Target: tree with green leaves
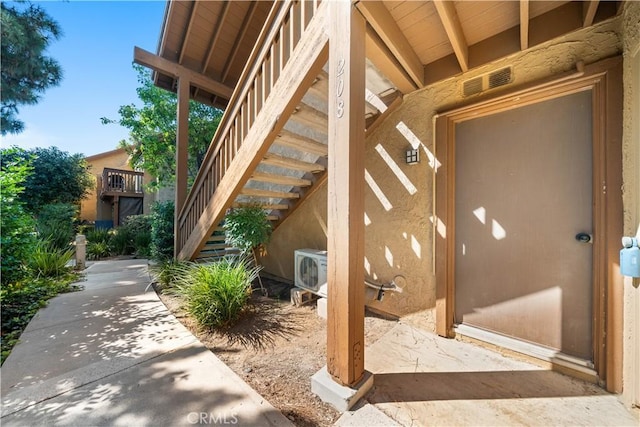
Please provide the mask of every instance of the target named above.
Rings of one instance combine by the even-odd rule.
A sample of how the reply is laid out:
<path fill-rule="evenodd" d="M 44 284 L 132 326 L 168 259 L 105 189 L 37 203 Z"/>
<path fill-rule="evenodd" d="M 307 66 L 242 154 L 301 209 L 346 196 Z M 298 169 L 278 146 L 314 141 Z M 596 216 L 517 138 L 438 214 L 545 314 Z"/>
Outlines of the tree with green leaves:
<path fill-rule="evenodd" d="M 4 155 L 0 171 L 0 226 L 1 230 L 0 237 L 0 263 L 1 267 L 0 278 L 3 285 L 20 279 L 26 273 L 22 267 L 23 260 L 27 258 L 35 246 L 35 224 L 32 217 L 26 212 L 20 198 L 25 189 L 24 183 L 33 170 L 29 161 L 4 161 Z M 13 149 L 7 149 L 3 151 L 9 152 Z"/>
<path fill-rule="evenodd" d="M 0 18 L 1 36 L 0 40 L 2 64 L 0 71 L 1 77 L 1 115 L 0 130 L 3 136 L 9 133 L 19 133 L 24 130 L 24 123 L 17 118 L 19 112 L 18 107 L 22 105 L 32 105 L 37 103 L 46 89 L 58 85 L 62 78 L 62 70 L 57 61 L 44 54 L 51 41 L 59 38 L 62 34 L 58 25 L 40 6 L 27 3 L 26 7 L 15 7 L 23 2 L 16 2 L 11 5 L 4 0 L 0 5 Z"/>
<path fill-rule="evenodd" d="M 176 118 L 177 102 L 177 95 L 153 85 L 150 71 L 143 67 L 134 65 L 138 73 L 138 79 L 140 86 L 137 90 L 138 97 L 142 102 L 142 108 L 132 104 L 119 107 L 120 120 L 101 118 L 104 124 L 118 124 L 130 130 L 129 141 L 121 141 L 119 146 L 125 149 L 130 156 L 130 163 L 133 168 L 146 171 L 158 179 L 152 186 L 166 186 L 175 184 L 175 163 L 177 122 Z M 190 100 L 189 107 L 188 175 L 190 184 L 195 177 L 222 117 L 222 110 Z"/>
<path fill-rule="evenodd" d="M 89 171 L 90 167 L 82 154 L 71 154 L 62 151 L 55 147 L 45 148 L 36 148 L 27 150 L 15 148 L 1 150 L 1 159 L 2 165 L 9 164 L 31 164 L 32 171 L 23 182 L 24 191 L 19 194 L 19 198 L 28 212 L 37 215 L 44 205 L 59 203 L 72 204 L 78 202 L 87 196 L 89 192 L 95 185 L 95 180 Z"/>

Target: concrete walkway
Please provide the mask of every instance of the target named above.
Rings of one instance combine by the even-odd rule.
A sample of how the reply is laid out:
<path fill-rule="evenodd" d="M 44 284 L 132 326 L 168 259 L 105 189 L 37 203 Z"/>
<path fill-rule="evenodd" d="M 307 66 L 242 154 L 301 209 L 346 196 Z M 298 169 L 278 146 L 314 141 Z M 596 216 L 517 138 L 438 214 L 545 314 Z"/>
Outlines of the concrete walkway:
<path fill-rule="evenodd" d="M 290 422 L 207 349 L 166 309 L 153 290 L 145 291 L 149 281 L 144 260 L 96 262 L 88 268 L 83 291 L 58 296 L 34 317 L 22 335 L 20 341 L 1 368 L 2 426 L 66 425 L 89 426 L 175 426 L 201 424 L 219 424 L 269 426 L 291 426 Z"/>

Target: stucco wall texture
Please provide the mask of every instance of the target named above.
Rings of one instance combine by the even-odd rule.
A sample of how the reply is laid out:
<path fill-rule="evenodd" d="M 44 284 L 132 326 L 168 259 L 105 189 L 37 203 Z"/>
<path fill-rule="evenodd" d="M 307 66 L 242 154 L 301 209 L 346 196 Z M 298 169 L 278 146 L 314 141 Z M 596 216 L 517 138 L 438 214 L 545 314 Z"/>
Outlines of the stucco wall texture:
<path fill-rule="evenodd" d="M 394 112 L 366 139 L 365 248 L 365 267 L 367 276 L 376 282 L 387 283 L 399 275 L 404 277 L 402 293 L 387 292 L 383 301 L 366 300 L 369 307 L 397 316 L 401 316 L 424 310 L 426 324 L 431 324 L 435 302 L 435 282 L 433 252 L 433 166 L 438 161 L 430 156 L 433 151 L 433 117 L 439 112 L 508 92 L 524 84 L 576 69 L 576 63 L 583 60 L 586 65 L 622 52 L 620 16 L 589 28 L 578 31 L 432 85 L 405 96 L 403 104 Z M 262 261 L 267 272 L 292 280 L 294 276 L 293 253 L 296 248 L 326 249 L 327 188 L 325 184 L 276 230 L 267 249 L 268 254 Z M 463 81 L 506 66 L 513 66 L 513 82 L 506 86 L 486 92 L 476 97 L 463 98 L 461 89 Z M 404 160 L 405 152 L 413 144 L 420 144 L 420 157 L 419 165 L 407 165 Z"/>

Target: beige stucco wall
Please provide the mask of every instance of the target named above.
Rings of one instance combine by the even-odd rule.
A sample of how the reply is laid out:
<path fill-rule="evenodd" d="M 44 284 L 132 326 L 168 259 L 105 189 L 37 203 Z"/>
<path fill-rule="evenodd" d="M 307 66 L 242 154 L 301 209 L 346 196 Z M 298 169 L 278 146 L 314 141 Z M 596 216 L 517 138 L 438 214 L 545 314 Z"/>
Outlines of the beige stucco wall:
<path fill-rule="evenodd" d="M 387 292 L 383 302 L 367 300 L 369 306 L 388 313 L 400 316 L 424 310 L 425 324 L 432 324 L 435 301 L 435 278 L 433 264 L 433 233 L 431 219 L 433 208 L 433 171 L 430 165 L 429 155 L 433 152 L 433 118 L 435 114 L 473 100 L 473 96 L 464 100 L 461 94 L 461 82 L 507 65 L 513 66 L 513 84 L 479 95 L 487 97 L 510 91 L 515 87 L 575 69 L 576 62 L 581 60 L 587 64 L 621 53 L 620 19 L 616 18 L 513 55 L 458 76 L 435 84 L 405 96 L 402 106 L 389 116 L 366 140 L 366 159 L 367 183 L 365 197 L 366 223 L 365 244 L 365 265 L 367 276 L 378 282 L 388 282 L 398 275 L 405 277 L 403 293 Z M 301 207 L 274 232 L 263 263 L 267 272 L 293 280 L 293 251 L 298 248 L 326 249 L 326 186 L 323 186 Z M 412 166 L 404 164 L 404 155 L 411 142 L 421 144 L 421 162 Z"/>
<path fill-rule="evenodd" d="M 101 200 L 97 195 L 97 188 L 104 168 L 112 168 L 126 170 L 133 170 L 128 163 L 128 156 L 124 149 L 115 150 L 87 157 L 86 160 L 91 167 L 90 171 L 95 179 L 96 185 L 87 197 L 81 203 L 81 207 L 80 216 L 81 220 L 92 222 L 98 220 L 112 220 L 112 207 L 110 202 Z M 145 193 L 143 208 L 143 213 L 148 214 L 154 199 L 153 194 Z M 145 173 L 144 178 L 144 184 L 149 183 L 152 178 L 149 174 Z"/>
<path fill-rule="evenodd" d="M 623 44 L 624 74 L 623 148 L 623 181 L 624 235 L 640 237 L 640 2 L 626 2 L 621 27 Z M 625 404 L 640 406 L 640 279 L 624 278 L 624 311 L 623 400 Z"/>

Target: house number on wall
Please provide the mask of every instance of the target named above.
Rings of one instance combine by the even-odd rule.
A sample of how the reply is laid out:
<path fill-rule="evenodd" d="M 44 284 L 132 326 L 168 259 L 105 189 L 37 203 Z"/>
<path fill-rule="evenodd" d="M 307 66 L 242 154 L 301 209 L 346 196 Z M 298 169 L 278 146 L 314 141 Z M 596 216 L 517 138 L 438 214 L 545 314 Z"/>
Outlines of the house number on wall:
<path fill-rule="evenodd" d="M 344 114 L 344 99 L 343 101 L 342 96 L 344 89 L 344 77 L 343 79 L 344 72 L 345 60 L 343 59 L 338 60 L 337 69 L 336 98 L 337 104 L 336 114 L 338 118 L 342 118 Z"/>

